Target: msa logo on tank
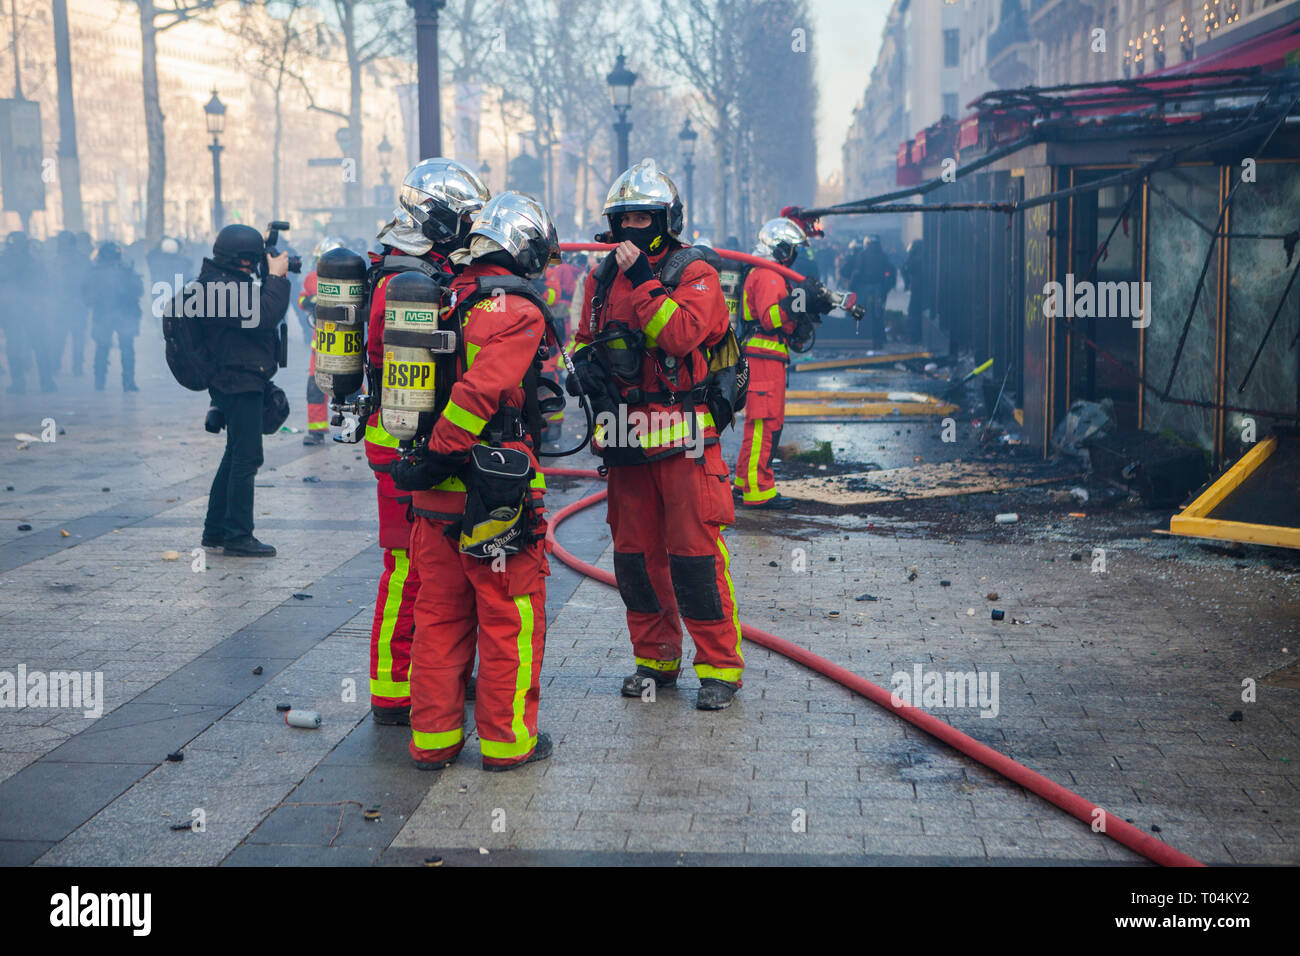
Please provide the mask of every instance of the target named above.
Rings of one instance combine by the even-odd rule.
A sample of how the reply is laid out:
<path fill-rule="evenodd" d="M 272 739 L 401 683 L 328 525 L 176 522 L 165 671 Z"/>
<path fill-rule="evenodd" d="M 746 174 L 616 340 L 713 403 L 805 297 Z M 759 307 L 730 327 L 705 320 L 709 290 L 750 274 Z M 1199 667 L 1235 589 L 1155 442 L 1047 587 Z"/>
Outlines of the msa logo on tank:
<path fill-rule="evenodd" d="M 364 282 L 349 282 L 345 286 L 339 282 L 322 281 L 318 276 L 318 297 L 345 299 L 349 301 L 359 301 L 364 293 Z"/>

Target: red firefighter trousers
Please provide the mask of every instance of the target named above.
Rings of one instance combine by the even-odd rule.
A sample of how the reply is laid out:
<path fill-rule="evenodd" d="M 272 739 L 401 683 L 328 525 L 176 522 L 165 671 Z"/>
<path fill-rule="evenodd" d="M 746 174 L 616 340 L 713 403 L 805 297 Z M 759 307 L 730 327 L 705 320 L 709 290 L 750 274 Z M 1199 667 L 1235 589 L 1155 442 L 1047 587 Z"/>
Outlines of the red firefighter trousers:
<path fill-rule="evenodd" d="M 402 709 L 410 704 L 409 672 L 414 621 L 414 606 L 421 582 L 408 551 L 412 524 L 407 519 L 407 505 L 397 499 L 406 495 L 397 489 L 388 473 L 376 472 L 380 536 L 384 568 L 379 585 L 371 634 L 370 655 L 370 689 L 372 705 Z"/>
<path fill-rule="evenodd" d="M 329 428 L 329 400 L 317 384 L 315 378 L 315 348 L 310 351 L 308 376 L 306 387 L 307 412 L 308 428 L 310 432 L 320 430 L 328 432 Z"/>
<path fill-rule="evenodd" d="M 505 566 L 460 554 L 454 541 L 444 534 L 448 523 L 421 517 L 415 520 L 411 540 L 412 559 L 424 583 L 416 600 L 411 676 L 411 754 L 414 760 L 433 763 L 453 758 L 464 746 L 465 683 L 472 670 L 477 643 L 478 665 L 475 717 L 484 764 L 505 765 L 526 761 L 536 747 L 540 679 L 545 637 L 545 575 L 548 569 L 541 541 L 505 559 Z"/>
<path fill-rule="evenodd" d="M 702 456 L 691 457 L 684 453 L 638 465 L 610 467 L 608 478 L 608 520 L 613 535 L 615 576 L 627 610 L 627 620 L 637 664 L 675 677 L 682 663 L 681 615 L 695 643 L 694 667 L 698 678 L 714 678 L 740 685 L 744 666 L 739 621 L 722 529 L 734 520 L 734 505 L 719 444 L 707 445 Z"/>
<path fill-rule="evenodd" d="M 742 490 L 742 503 L 759 504 L 776 496 L 775 479 L 771 463 L 784 423 L 786 366 L 784 362 L 749 356 L 750 384 L 745 410 L 745 428 L 736 470 L 735 484 Z"/>

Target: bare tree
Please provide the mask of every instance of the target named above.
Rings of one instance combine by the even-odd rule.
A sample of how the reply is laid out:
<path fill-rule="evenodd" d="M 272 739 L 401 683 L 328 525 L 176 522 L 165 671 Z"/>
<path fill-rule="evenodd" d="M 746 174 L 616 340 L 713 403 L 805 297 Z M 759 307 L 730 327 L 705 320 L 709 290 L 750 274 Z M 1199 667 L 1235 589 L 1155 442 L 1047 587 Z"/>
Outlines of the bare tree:
<path fill-rule="evenodd" d="M 745 21 L 754 5 L 753 0 L 664 0 L 659 5 L 661 15 L 655 19 L 654 33 L 658 46 L 668 65 L 694 88 L 704 108 L 700 123 L 713 137 L 718 158 L 715 224 L 719 238 L 727 235 L 729 228 L 729 185 L 736 163 L 737 138 L 740 127 L 740 103 L 744 78 L 743 61 L 747 53 L 743 46 Z"/>
<path fill-rule="evenodd" d="M 248 62 L 256 68 L 253 74 L 268 87 L 273 101 L 274 127 L 272 146 L 272 219 L 281 219 L 281 152 L 283 133 L 283 97 L 287 86 L 296 81 L 305 85 L 305 66 L 316 45 L 315 34 L 310 23 L 305 23 L 304 8 L 311 7 L 309 0 L 262 0 L 246 4 L 232 30 L 247 54 Z"/>
<path fill-rule="evenodd" d="M 600 130 L 609 125 L 608 93 L 601 64 L 612 64 L 617 46 L 615 23 L 616 5 L 608 0 L 521 0 L 512 6 L 512 19 L 507 28 L 504 55 L 490 62 L 503 86 L 507 84 L 523 89 L 535 124 L 537 145 L 546 170 L 547 204 L 560 230 L 571 233 L 585 223 L 589 159 Z"/>
<path fill-rule="evenodd" d="M 222 0 L 126 0 L 138 9 L 141 33 L 142 81 L 148 161 L 145 222 L 146 238 L 152 244 L 161 240 L 165 227 L 165 212 L 164 207 L 166 172 L 165 118 L 160 105 L 157 60 L 157 43 L 159 34 L 215 8 Z"/>
<path fill-rule="evenodd" d="M 309 101 L 309 108 L 346 119 L 349 132 L 342 137 L 346 157 L 354 161 L 350 173 L 345 182 L 348 205 L 359 205 L 363 180 L 362 80 L 364 72 L 379 59 L 394 52 L 403 37 L 411 34 L 414 28 L 411 10 L 404 0 L 328 0 L 341 38 L 350 80 L 348 109 L 347 114 L 316 104 L 307 85 L 303 85 Z"/>
<path fill-rule="evenodd" d="M 742 222 L 750 226 L 776 215 L 783 205 L 812 203 L 816 190 L 816 150 L 815 119 L 817 98 L 812 61 L 814 39 L 805 0 L 762 0 L 753 4 L 745 24 L 744 47 L 748 55 L 743 59 L 739 103 L 740 134 L 737 145 L 741 159 L 742 187 L 748 205 L 739 210 Z"/>

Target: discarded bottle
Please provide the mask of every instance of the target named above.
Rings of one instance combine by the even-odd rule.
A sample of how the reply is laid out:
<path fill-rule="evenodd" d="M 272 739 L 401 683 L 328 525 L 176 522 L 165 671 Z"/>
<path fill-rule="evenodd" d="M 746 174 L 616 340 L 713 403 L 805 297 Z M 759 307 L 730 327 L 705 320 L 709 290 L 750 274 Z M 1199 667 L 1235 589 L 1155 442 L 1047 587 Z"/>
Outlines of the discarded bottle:
<path fill-rule="evenodd" d="M 999 524 L 1013 524 L 1018 522 L 1019 518 L 1017 513 L 1001 513 L 996 515 L 995 522 Z"/>
<path fill-rule="evenodd" d="M 315 729 L 321 727 L 321 717 L 319 713 L 314 711 L 300 710 L 295 709 L 285 713 L 285 723 L 290 726 L 309 729 Z"/>

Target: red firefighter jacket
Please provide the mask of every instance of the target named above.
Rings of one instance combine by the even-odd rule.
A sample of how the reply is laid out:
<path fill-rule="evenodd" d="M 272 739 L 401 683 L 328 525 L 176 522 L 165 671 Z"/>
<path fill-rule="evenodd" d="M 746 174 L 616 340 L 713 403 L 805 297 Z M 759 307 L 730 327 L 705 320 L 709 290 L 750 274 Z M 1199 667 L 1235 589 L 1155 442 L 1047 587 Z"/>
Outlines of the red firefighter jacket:
<path fill-rule="evenodd" d="M 457 379 L 450 392 L 449 402 L 434 427 L 427 447 L 439 456 L 467 454 L 471 446 L 483 440 L 488 422 L 504 404 L 523 411 L 525 394 L 522 383 L 546 331 L 541 312 L 532 302 L 517 295 L 483 299 L 470 309 L 462 323 L 467 365 L 457 359 Z M 417 512 L 457 519 L 465 508 L 464 483 L 454 476 L 427 491 L 413 492 L 412 503 Z M 453 304 L 474 292 L 478 276 L 510 276 L 508 269 L 494 265 L 471 264 L 452 281 Z M 528 452 L 534 468 L 540 467 L 528 436 L 521 440 L 506 440 L 503 446 Z M 539 508 L 545 485 L 540 470 L 533 482 L 533 500 Z"/>
<path fill-rule="evenodd" d="M 758 322 L 761 328 L 746 340 L 744 351 L 746 357 L 778 360 L 784 363 L 789 363 L 788 336 L 794 331 L 795 320 L 778 304 L 790 295 L 790 286 L 785 278 L 773 270 L 757 267 L 750 270 L 744 284 L 742 296 L 742 315 L 745 321 Z"/>
<path fill-rule="evenodd" d="M 708 377 L 708 362 L 700 346 L 710 347 L 721 341 L 729 328 L 729 315 L 716 271 L 701 259 L 686 266 L 678 286 L 670 294 L 658 279 L 657 270 L 672 249 L 649 258 L 653 273 L 636 284 L 620 269 L 605 295 L 600 314 L 593 316 L 592 306 L 598 283 L 590 276 L 586 279 L 580 324 L 575 339 L 578 348 L 589 347 L 595 335 L 611 323 L 618 322 L 645 333 L 646 348 L 642 358 L 640 379 L 622 390 L 625 397 L 630 389 L 638 387 L 651 393 L 687 392 Z M 639 445 L 648 457 L 655 458 L 677 453 L 689 443 L 690 428 L 681 403 L 650 402 L 629 403 L 629 423 L 637 411 L 645 414 L 648 425 L 639 431 Z M 693 407 L 705 443 L 715 442 L 719 436 L 707 405 L 697 401 Z M 606 444 L 599 426 L 594 441 L 599 448 Z"/>

